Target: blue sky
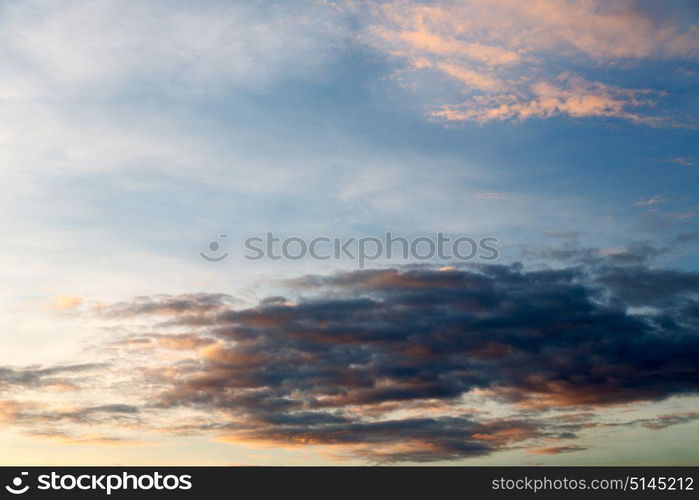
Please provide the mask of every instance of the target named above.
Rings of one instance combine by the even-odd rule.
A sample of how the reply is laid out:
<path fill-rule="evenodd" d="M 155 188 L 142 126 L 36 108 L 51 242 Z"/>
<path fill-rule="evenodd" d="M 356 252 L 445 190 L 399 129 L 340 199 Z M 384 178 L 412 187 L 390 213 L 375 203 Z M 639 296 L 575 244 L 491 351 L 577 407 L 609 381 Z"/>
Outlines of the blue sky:
<path fill-rule="evenodd" d="M 697 79 L 699 51 L 699 12 L 691 0 L 664 3 L 543 0 L 526 3 L 511 1 L 211 1 L 141 2 L 98 0 L 5 3 L 0 9 L 0 131 L 2 254 L 3 301 L 0 366 L 19 371 L 82 362 L 119 363 L 106 346 L 147 326 L 127 318 L 117 325 L 99 312 L 137 297 L 201 293 L 230 294 L 235 308 L 255 308 L 270 294 L 304 295 L 279 283 L 286 278 L 355 270 L 357 262 L 250 262 L 242 259 L 243 238 L 273 232 L 282 236 L 379 236 L 388 231 L 408 237 L 443 233 L 500 238 L 500 265 L 522 263 L 526 269 L 560 269 L 601 258 L 653 249 L 643 268 L 686 273 L 692 280 L 698 270 L 699 162 Z M 126 426 L 118 419 L 84 429 L 76 419 L 64 429 L 41 429 L 41 418 L 21 420 L 1 411 L 8 447 L 32 445 L 26 463 L 55 462 L 68 446 L 65 462 L 100 461 L 98 449 L 115 433 L 125 437 L 108 462 L 136 460 L 147 440 L 148 462 L 161 462 L 185 440 L 167 429 L 173 417 L 152 414 L 160 426 Z M 365 462 L 360 452 L 338 459 L 331 446 L 284 450 L 279 441 L 203 433 L 185 438 L 195 461 L 225 463 Z M 630 457 L 599 450 L 599 435 L 591 435 L 569 453 L 529 454 L 514 442 L 477 457 L 458 456 L 470 463 L 530 463 L 533 459 L 570 460 L 574 463 L 627 462 Z M 696 456 L 675 442 L 698 429 L 692 422 L 661 430 L 631 428 L 623 433 L 640 433 L 646 450 L 662 449 L 657 460 L 666 464 L 671 450 L 682 463 L 696 462 Z M 642 399 L 607 411 L 610 419 L 634 411 L 641 419 L 696 409 L 696 398 L 683 394 L 656 403 Z M 51 406 L 38 386 L 36 395 L 6 382 L 0 397 L 7 407 L 21 402 L 34 410 Z M 66 391 L 59 407 L 105 406 L 87 390 Z M 230 257 L 216 265 L 198 256 L 221 233 Z M 104 370 L 111 397 L 139 408 L 141 394 L 122 394 Z M 508 402 L 496 401 L 491 418 L 517 412 Z M 532 449 L 566 448 L 544 437 Z M 555 257 L 555 249 L 571 251 L 572 261 Z M 380 261 L 369 266 L 377 269 L 406 263 Z M 261 453 L 247 449 L 258 442 L 268 443 Z M 198 346 L 178 355 L 200 355 Z"/>

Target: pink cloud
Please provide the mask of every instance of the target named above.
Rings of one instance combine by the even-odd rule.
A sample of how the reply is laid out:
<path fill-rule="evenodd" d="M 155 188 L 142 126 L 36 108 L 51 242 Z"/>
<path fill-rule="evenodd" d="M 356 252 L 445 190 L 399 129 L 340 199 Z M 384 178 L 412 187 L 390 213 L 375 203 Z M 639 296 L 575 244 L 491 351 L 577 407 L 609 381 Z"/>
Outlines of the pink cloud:
<path fill-rule="evenodd" d="M 461 86 L 462 102 L 445 104 L 428 112 L 431 116 L 448 121 L 470 121 L 483 122 L 503 120 L 521 121 L 532 118 L 546 118 L 560 115 L 575 118 L 598 117 L 623 119 L 635 123 L 655 126 L 669 124 L 669 121 L 643 114 L 639 109 L 651 107 L 662 93 L 643 89 L 628 89 L 588 80 L 574 74 L 572 70 L 603 64 L 626 65 L 643 60 L 677 58 L 694 60 L 699 57 L 699 25 L 689 26 L 677 19 L 654 17 L 633 1 L 605 2 L 598 0 L 535 0 L 528 2 L 509 0 L 442 0 L 426 4 L 408 0 L 397 0 L 372 7 L 372 20 L 364 38 L 367 43 L 385 52 L 402 64 L 417 80 L 422 72 L 432 72 Z"/>
<path fill-rule="evenodd" d="M 500 93 L 477 95 L 462 103 L 451 105 L 445 105 L 431 113 L 432 116 L 450 121 L 476 121 L 481 123 L 496 120 L 513 120 L 520 121 L 532 118 L 548 118 L 561 115 L 577 118 L 594 117 L 607 117 L 620 118 L 634 122 L 652 125 L 661 123 L 662 119 L 642 115 L 631 110 L 636 107 L 653 104 L 649 96 L 659 94 L 647 89 L 626 89 L 588 81 L 581 77 L 572 73 L 560 74 L 553 82 L 540 81 L 527 87 L 518 87 L 505 95 Z"/>

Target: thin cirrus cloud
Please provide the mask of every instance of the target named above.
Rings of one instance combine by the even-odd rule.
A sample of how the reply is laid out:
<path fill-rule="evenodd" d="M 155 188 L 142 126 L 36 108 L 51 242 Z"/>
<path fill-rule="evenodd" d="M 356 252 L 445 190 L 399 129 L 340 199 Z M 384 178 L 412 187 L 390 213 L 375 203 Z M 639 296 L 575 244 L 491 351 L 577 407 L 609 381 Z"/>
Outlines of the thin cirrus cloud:
<path fill-rule="evenodd" d="M 656 195 L 651 197 L 642 197 L 634 204 L 637 206 L 650 206 L 662 203 L 665 201 L 664 197 L 661 195 Z"/>
<path fill-rule="evenodd" d="M 429 3 L 400 0 L 373 6 L 372 21 L 366 31 L 365 41 L 402 63 L 402 74 L 436 73 L 460 88 L 453 102 L 446 102 L 428 111 L 432 117 L 448 121 L 516 121 L 557 116 L 617 118 L 647 125 L 678 125 L 671 120 L 648 112 L 665 93 L 660 90 L 645 88 L 627 88 L 589 78 L 579 73 L 604 65 L 615 67 L 630 67 L 654 60 L 674 60 L 695 61 L 699 55 L 699 25 L 645 11 L 638 2 L 539 0 L 531 2 L 470 0 L 463 2 L 445 0 Z"/>
<path fill-rule="evenodd" d="M 342 26 L 332 10 L 307 2 L 266 5 L 249 1 L 231 3 L 211 2 L 186 3 L 157 1 L 148 3 L 108 0 L 67 2 L 62 0 L 2 5 L 0 27 L 3 33 L 0 55 L 7 60 L 6 77 L 0 85 L 0 96 L 6 98 L 59 97 L 63 98 L 95 92 L 100 95 L 158 87 L 169 93 L 199 93 L 236 88 L 259 89 L 280 78 L 318 78 L 336 42 L 342 38 Z"/>

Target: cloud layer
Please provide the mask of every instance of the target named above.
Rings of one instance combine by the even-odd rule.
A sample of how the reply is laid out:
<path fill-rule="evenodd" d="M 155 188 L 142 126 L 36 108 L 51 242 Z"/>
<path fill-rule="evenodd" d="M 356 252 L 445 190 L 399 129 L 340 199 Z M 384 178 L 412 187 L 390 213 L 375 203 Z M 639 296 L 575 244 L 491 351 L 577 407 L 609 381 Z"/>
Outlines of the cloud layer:
<path fill-rule="evenodd" d="M 602 425 L 590 417 L 577 420 L 552 418 L 553 413 L 582 409 L 601 411 L 616 405 L 662 400 L 674 396 L 690 396 L 699 393 L 699 274 L 651 269 L 642 264 L 619 265 L 602 258 L 594 263 L 557 270 L 525 270 L 519 265 L 437 270 L 429 268 L 370 270 L 323 276 L 305 276 L 288 282 L 300 298 L 270 297 L 251 309 L 233 309 L 219 294 L 142 299 L 101 309 L 98 314 L 111 319 L 148 321 L 154 326 L 110 346 L 133 360 L 135 370 L 149 388 L 150 411 L 201 410 L 207 417 L 204 423 L 172 426 L 168 432 L 217 433 L 224 441 L 270 443 L 279 446 L 324 445 L 338 453 L 378 461 L 424 461 L 466 458 L 524 446 L 545 454 L 579 451 L 579 444 L 571 444 L 581 430 Z M 470 396 L 483 398 L 510 407 L 509 414 L 488 415 L 466 404 Z M 627 423 L 655 428 L 693 420 L 691 414 Z M 155 358 L 145 345 L 162 353 L 176 352 L 178 357 Z"/>
<path fill-rule="evenodd" d="M 634 1 L 607 2 L 600 0 L 539 0 L 528 2 L 509 0 L 486 1 L 478 0 L 457 1 L 445 0 L 429 3 L 400 0 L 375 5 L 372 9 L 373 23 L 367 31 L 366 41 L 404 64 L 403 71 L 413 74 L 437 74 L 460 89 L 454 93 L 442 90 L 442 99 L 460 95 L 462 102 L 448 103 L 430 111 L 433 117 L 449 121 L 515 121 L 564 115 L 575 118 L 590 117 L 618 118 L 651 125 L 668 124 L 668 120 L 653 116 L 647 110 L 663 93 L 648 89 L 626 88 L 588 79 L 574 72 L 602 67 L 632 67 L 641 61 L 674 60 L 695 61 L 699 55 L 699 25 L 683 18 L 671 9 L 663 13 L 648 10 L 648 6 Z"/>

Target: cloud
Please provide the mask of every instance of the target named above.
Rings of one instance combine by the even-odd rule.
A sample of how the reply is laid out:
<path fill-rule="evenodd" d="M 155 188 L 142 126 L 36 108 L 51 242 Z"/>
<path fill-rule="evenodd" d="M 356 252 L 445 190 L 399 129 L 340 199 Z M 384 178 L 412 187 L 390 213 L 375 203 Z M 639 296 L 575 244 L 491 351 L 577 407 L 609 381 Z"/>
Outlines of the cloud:
<path fill-rule="evenodd" d="M 80 435 L 72 434 L 67 432 L 52 429 L 43 431 L 35 431 L 28 433 L 31 437 L 49 440 L 63 445 L 76 446 L 121 447 L 136 447 L 155 446 L 155 442 L 138 440 L 119 436 L 111 436 L 92 433 Z"/>
<path fill-rule="evenodd" d="M 641 225 L 645 230 L 659 231 L 666 230 L 675 225 L 698 216 L 699 214 L 699 210 L 693 207 L 687 210 L 676 212 L 672 212 L 664 211 L 654 207 L 651 207 L 644 211 L 641 216 Z"/>
<path fill-rule="evenodd" d="M 186 93 L 216 92 L 231 88 L 258 89 L 272 84 L 279 78 L 318 78 L 319 70 L 332 53 L 331 46 L 342 38 L 342 27 L 336 11 L 316 3 L 292 2 L 270 5 L 249 1 L 226 3 L 205 1 L 192 4 L 162 1 L 149 2 L 102 0 L 73 2 L 55 0 L 47 2 L 30 2 L 3 5 L 0 25 L 3 33 L 2 53 L 8 62 L 6 77 L 0 87 L 0 96 L 18 99 L 78 95 L 98 90 L 101 95 L 121 92 L 126 88 L 160 86 L 165 93 Z"/>
<path fill-rule="evenodd" d="M 83 303 L 83 298 L 78 296 L 64 295 L 50 297 L 50 303 L 46 308 L 53 309 L 62 311 L 78 309 Z"/>
<path fill-rule="evenodd" d="M 670 252 L 668 248 L 654 246 L 645 242 L 634 242 L 623 247 L 593 248 L 584 247 L 575 242 L 567 242 L 562 245 L 545 249 L 537 248 L 525 248 L 524 254 L 528 257 L 541 257 L 569 265 L 573 264 L 586 266 L 589 270 L 596 270 L 604 268 L 617 266 L 622 267 L 632 265 L 638 265 L 647 266 L 655 259 Z"/>
<path fill-rule="evenodd" d="M 502 192 L 490 191 L 483 191 L 475 194 L 473 198 L 478 201 L 505 201 L 510 199 L 510 195 L 506 193 Z"/>
<path fill-rule="evenodd" d="M 103 363 L 0 368 L 0 421 L 25 435 L 71 445 L 140 446 L 150 443 L 143 435 L 188 435 L 245 445 L 291 448 L 318 447 L 332 457 L 381 463 L 459 460 L 516 449 L 545 455 L 589 450 L 588 433 L 619 426 L 659 429 L 697 420 L 692 412 L 664 413 L 618 422 L 614 408 L 698 395 L 699 274 L 649 267 L 656 250 L 641 244 L 609 252 L 567 245 L 559 269 L 527 268 L 520 264 L 433 268 L 422 266 L 301 276 L 279 284 L 287 291 L 247 307 L 225 294 L 157 295 L 80 309 L 80 314 L 107 327 L 104 338 L 91 350 Z M 58 395 L 53 389 L 63 383 L 72 390 Z"/>
<path fill-rule="evenodd" d="M 645 427 L 652 429 L 663 429 L 670 426 L 688 423 L 699 420 L 699 412 L 688 412 L 672 414 L 661 415 L 655 418 L 649 419 L 643 419 L 635 423 L 639 423 Z"/>
<path fill-rule="evenodd" d="M 682 166 L 696 166 L 696 162 L 691 159 L 683 157 L 677 157 L 673 158 L 670 158 L 664 161 L 671 163 Z"/>
<path fill-rule="evenodd" d="M 77 422 L 88 422 L 106 415 L 110 418 L 130 418 L 139 413 L 139 409 L 135 406 L 122 404 L 110 404 L 108 405 L 94 406 L 68 410 L 67 411 L 57 412 L 52 415 L 52 420 L 58 420 L 65 419 Z"/>
<path fill-rule="evenodd" d="M 583 235 L 584 233 L 577 231 L 560 231 L 546 230 L 545 235 L 552 238 L 571 239 L 575 239 Z"/>
<path fill-rule="evenodd" d="M 207 419 L 184 426 L 192 433 L 214 433 L 227 442 L 266 443 L 276 446 L 326 446 L 339 456 L 361 457 L 376 462 L 451 460 L 523 447 L 539 454 L 581 450 L 575 443 L 541 447 L 545 442 L 576 439 L 580 430 L 600 425 L 588 417 L 572 419 L 546 417 L 551 412 L 579 408 L 601 411 L 614 406 L 699 394 L 699 336 L 698 276 L 694 273 L 654 269 L 639 265 L 618 265 L 612 257 L 599 257 L 583 266 L 551 270 L 525 270 L 521 265 L 442 269 L 420 268 L 372 270 L 296 278 L 286 283 L 302 294 L 292 300 L 280 296 L 251 308 L 211 307 L 218 299 L 167 296 L 102 310 L 111 321 L 132 317 L 133 311 L 153 319 L 154 334 L 143 331 L 141 339 L 154 335 L 154 343 L 169 329 L 186 329 L 203 340 L 178 353 L 178 359 L 138 353 L 139 346 L 123 345 L 138 378 L 149 387 L 148 404 L 153 412 L 200 411 Z M 506 405 L 514 415 L 497 417 L 467 408 L 463 403 L 474 396 Z M 186 303 L 187 307 L 171 309 L 173 301 Z"/>
<path fill-rule="evenodd" d="M 28 402 L 22 403 L 10 400 L 0 401 L 0 414 L 3 421 L 15 425 L 57 424 L 64 423 L 95 424 L 107 422 L 133 422 L 138 421 L 138 415 L 140 411 L 136 406 L 121 404 L 113 404 L 75 408 L 69 408 L 49 407 L 46 403 Z"/>
<path fill-rule="evenodd" d="M 626 89 L 589 81 L 572 73 L 560 73 L 553 82 L 540 81 L 531 85 L 524 89 L 512 89 L 508 94 L 492 94 L 476 95 L 466 102 L 454 105 L 446 105 L 432 112 L 432 116 L 450 121 L 474 121 L 482 123 L 495 120 L 508 120 L 521 121 L 533 118 L 547 118 L 564 115 L 574 118 L 597 117 L 621 118 L 632 122 L 652 125 L 661 123 L 658 118 L 641 115 L 629 110 L 639 106 L 650 105 L 652 101 L 647 98 L 654 93 L 647 89 Z"/>
<path fill-rule="evenodd" d="M 139 297 L 130 302 L 115 304 L 108 307 L 98 307 L 99 314 L 106 316 L 113 316 L 122 318 L 149 315 L 175 316 L 182 315 L 204 315 L 213 311 L 220 310 L 235 303 L 236 299 L 226 294 L 185 294 L 174 297 L 166 295 L 151 297 Z"/>
<path fill-rule="evenodd" d="M 598 279 L 600 284 L 604 285 L 617 298 L 627 305 L 636 306 L 647 306 L 668 308 L 675 307 L 684 307 L 693 303 L 697 298 L 697 290 L 699 290 L 699 273 L 659 269 L 651 269 L 638 265 L 610 267 L 602 269 Z M 682 322 L 694 322 L 692 315 L 681 317 Z"/>
<path fill-rule="evenodd" d="M 665 200 L 663 196 L 661 195 L 657 195 L 648 198 L 642 197 L 634 204 L 637 206 L 651 206 L 656 204 L 663 203 Z"/>
<path fill-rule="evenodd" d="M 652 12 L 636 1 L 606 2 L 599 0 L 538 0 L 531 2 L 469 0 L 465 1 L 443 0 L 427 4 L 410 0 L 374 3 L 364 40 L 404 66 L 403 75 L 436 74 L 460 87 L 461 102 L 445 104 L 430 112 L 431 116 L 448 121 L 520 121 L 554 116 L 616 118 L 647 125 L 661 125 L 673 123 L 640 111 L 649 109 L 662 94 L 648 89 L 629 89 L 589 80 L 576 73 L 593 69 L 600 64 L 629 67 L 644 61 L 674 59 L 695 61 L 699 56 L 699 25 L 687 23 L 669 10 L 665 13 Z M 443 100 L 451 95 L 441 87 L 437 87 Z"/>
<path fill-rule="evenodd" d="M 144 405 L 138 406 L 121 402 L 96 402 L 116 398 L 127 398 L 130 392 L 122 387 L 114 392 L 112 385 L 123 379 L 123 373 L 112 370 L 112 366 L 105 363 L 59 365 L 46 367 L 0 368 L 0 424 L 31 438 L 52 441 L 59 444 L 86 446 L 144 446 L 154 444 L 134 437 L 129 433 L 136 429 L 144 430 L 148 419 L 143 413 Z"/>
<path fill-rule="evenodd" d="M 108 404 L 97 406 L 87 406 L 68 408 L 61 407 L 55 392 L 51 392 L 51 402 L 46 402 L 43 398 L 29 399 L 25 396 L 22 400 L 0 400 L 0 421 L 4 426 L 16 428 L 24 435 L 34 438 L 51 440 L 61 444 L 99 446 L 145 446 L 151 443 L 124 436 L 113 435 L 120 428 L 128 429 L 141 426 L 140 409 L 132 405 L 120 404 Z M 81 398 L 85 399 L 86 394 L 81 394 Z M 87 433 L 84 429 L 91 429 Z M 105 433 L 98 432 L 103 429 Z"/>
<path fill-rule="evenodd" d="M 699 412 L 695 411 L 687 411 L 668 414 L 662 414 L 652 417 L 639 418 L 628 421 L 599 424 L 602 427 L 636 427 L 641 426 L 653 430 L 661 430 L 672 426 L 690 423 L 699 420 Z"/>
<path fill-rule="evenodd" d="M 58 365 L 46 367 L 28 367 L 19 369 L 10 367 L 0 367 L 0 392 L 10 389 L 21 388 L 34 388 L 51 386 L 55 388 L 63 387 L 68 389 L 76 387 L 85 378 L 85 374 L 106 367 L 101 363 L 82 363 L 84 364 Z"/>
<path fill-rule="evenodd" d="M 439 418 L 407 419 L 320 425 L 310 426 L 306 421 L 302 425 L 290 426 L 277 425 L 242 431 L 232 436 L 233 441 L 269 441 L 279 444 L 344 446 L 346 454 L 357 456 L 377 462 L 423 462 L 486 455 L 495 451 L 540 435 L 542 431 L 529 422 L 504 420 L 481 423 L 462 417 L 445 417 Z"/>
<path fill-rule="evenodd" d="M 559 446 L 555 447 L 551 447 L 535 449 L 529 451 L 529 453 L 536 454 L 551 455 L 555 455 L 563 453 L 570 453 L 579 451 L 583 451 L 588 448 L 577 446 Z"/>

